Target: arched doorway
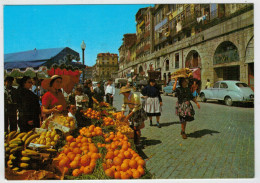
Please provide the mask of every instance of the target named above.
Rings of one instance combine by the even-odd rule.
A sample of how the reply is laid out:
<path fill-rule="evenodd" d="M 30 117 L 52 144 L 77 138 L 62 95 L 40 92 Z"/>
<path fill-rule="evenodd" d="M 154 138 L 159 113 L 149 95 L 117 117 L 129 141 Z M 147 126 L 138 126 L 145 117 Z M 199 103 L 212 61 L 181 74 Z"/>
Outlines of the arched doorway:
<path fill-rule="evenodd" d="M 201 80 L 201 58 L 199 54 L 196 50 L 191 50 L 188 54 L 185 61 L 185 66 L 186 68 L 190 68 L 193 72 L 193 77 L 199 80 Z"/>
<path fill-rule="evenodd" d="M 186 58 L 185 65 L 186 68 L 194 68 L 201 67 L 201 60 L 200 56 L 198 52 L 194 50 L 193 50 L 189 52 Z"/>
<path fill-rule="evenodd" d="M 233 63 L 240 61 L 237 47 L 231 42 L 229 41 L 224 41 L 226 42 L 222 42 L 217 48 L 214 54 L 213 61 L 214 68 L 215 72 L 215 77 L 214 75 L 215 80 L 240 80 L 240 67 L 239 63 L 235 64 Z M 230 64 L 231 62 L 232 64 L 232 65 Z"/>
<path fill-rule="evenodd" d="M 169 61 L 168 58 L 165 62 L 165 71 L 169 71 Z"/>
<path fill-rule="evenodd" d="M 139 68 L 139 73 L 142 73 L 143 71 L 143 67 L 141 65 Z"/>

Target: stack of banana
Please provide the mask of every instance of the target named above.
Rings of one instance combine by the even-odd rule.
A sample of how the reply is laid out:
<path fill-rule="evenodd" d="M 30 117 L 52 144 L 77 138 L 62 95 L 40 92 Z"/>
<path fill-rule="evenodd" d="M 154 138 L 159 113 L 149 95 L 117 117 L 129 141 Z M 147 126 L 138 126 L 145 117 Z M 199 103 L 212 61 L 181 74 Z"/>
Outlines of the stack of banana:
<path fill-rule="evenodd" d="M 33 130 L 28 132 L 19 133 L 16 131 L 11 131 L 6 137 L 5 144 L 5 158 L 6 166 L 10 168 L 15 171 L 19 171 L 25 169 L 32 169 L 36 170 L 42 162 L 42 158 L 40 153 L 34 150 L 31 150 L 26 148 L 30 143 L 32 140 L 40 136 L 39 134 L 34 134 Z M 51 152 L 56 152 L 56 150 L 52 149 L 46 149 Z"/>

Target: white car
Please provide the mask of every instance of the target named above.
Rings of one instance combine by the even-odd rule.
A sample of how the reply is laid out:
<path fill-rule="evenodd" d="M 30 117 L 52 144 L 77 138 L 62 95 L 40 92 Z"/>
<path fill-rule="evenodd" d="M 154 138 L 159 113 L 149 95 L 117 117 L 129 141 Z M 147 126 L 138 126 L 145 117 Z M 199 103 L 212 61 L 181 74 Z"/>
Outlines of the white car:
<path fill-rule="evenodd" d="M 235 102 L 254 102 L 254 93 L 252 89 L 246 84 L 242 82 L 238 81 L 234 81 L 224 80 L 225 81 L 220 81 L 216 82 L 212 88 L 205 89 L 200 91 L 200 97 L 202 102 L 206 102 L 207 99 L 212 99 L 222 101 L 224 101 L 226 105 L 230 106 Z"/>

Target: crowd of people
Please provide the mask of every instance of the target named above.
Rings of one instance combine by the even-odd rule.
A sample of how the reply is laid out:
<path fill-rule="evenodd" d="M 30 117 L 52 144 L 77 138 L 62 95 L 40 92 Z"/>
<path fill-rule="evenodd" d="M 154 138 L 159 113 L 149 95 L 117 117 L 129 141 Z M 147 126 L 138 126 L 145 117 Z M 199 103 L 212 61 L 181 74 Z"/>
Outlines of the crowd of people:
<path fill-rule="evenodd" d="M 41 82 L 37 83 L 38 79 L 25 76 L 20 79 L 16 78 L 16 83 L 18 84 L 18 88 L 13 87 L 14 78 L 8 75 L 4 80 L 4 110 L 5 120 L 4 127 L 5 132 L 12 131 L 17 131 L 19 126 L 20 132 L 27 132 L 35 128 L 40 127 L 42 122 L 52 114 L 57 113 L 69 116 L 76 119 L 78 127 L 84 126 L 85 119 L 82 111 L 88 108 L 93 108 L 93 97 L 97 99 L 99 102 L 103 102 L 105 96 L 107 102 L 113 106 L 113 98 L 116 90 L 112 84 L 113 80 L 109 79 L 106 86 L 102 82 L 98 82 L 97 86 L 94 90 L 91 80 L 86 80 L 83 85 L 79 84 L 74 87 L 73 91 L 69 94 L 64 95 L 64 92 L 62 86 L 66 85 L 66 80 L 63 80 L 62 76 L 54 75 L 51 78 L 45 79 Z"/>
<path fill-rule="evenodd" d="M 103 102 L 105 97 L 107 103 L 113 106 L 113 101 L 115 93 L 115 88 L 113 84 L 113 80 L 109 79 L 105 85 L 103 82 L 98 82 L 95 90 L 91 80 L 86 80 L 83 85 L 80 84 L 76 85 L 72 92 L 65 97 L 62 88 L 63 81 L 62 76 L 55 75 L 50 78 L 43 80 L 40 86 L 35 85 L 37 79 L 32 79 L 27 76 L 16 80 L 19 86 L 16 90 L 13 86 L 14 77 L 7 76 L 4 81 L 5 87 L 5 132 L 17 130 L 17 125 L 21 132 L 26 132 L 38 127 L 40 127 L 42 121 L 50 115 L 54 113 L 59 113 L 70 116 L 77 121 L 76 126 L 81 127 L 88 125 L 86 119 L 83 114 L 83 110 L 89 108 L 93 108 L 93 97 L 97 99 L 98 102 Z M 141 129 L 144 128 L 144 121 L 149 118 L 151 127 L 153 124 L 152 118 L 156 116 L 156 126 L 161 129 L 160 118 L 162 111 L 162 107 L 163 103 L 160 94 L 160 89 L 158 88 L 154 79 L 150 79 L 147 86 L 143 87 L 140 96 L 132 92 L 131 87 L 128 85 L 121 87 L 120 94 L 124 95 L 123 103 L 121 111 L 124 114 L 128 105 L 129 111 L 124 120 L 129 122 L 130 126 L 134 131 L 134 140 L 136 145 L 139 146 L 140 144 Z M 187 138 L 185 131 L 187 122 L 194 120 L 194 110 L 190 101 L 193 101 L 199 109 L 200 106 L 196 99 L 198 95 L 199 83 L 197 80 L 190 80 L 187 78 L 176 78 L 172 89 L 174 90 L 178 99 L 176 106 L 176 113 L 179 117 L 181 125 L 181 134 L 183 139 Z M 180 87 L 176 87 L 178 82 Z"/>

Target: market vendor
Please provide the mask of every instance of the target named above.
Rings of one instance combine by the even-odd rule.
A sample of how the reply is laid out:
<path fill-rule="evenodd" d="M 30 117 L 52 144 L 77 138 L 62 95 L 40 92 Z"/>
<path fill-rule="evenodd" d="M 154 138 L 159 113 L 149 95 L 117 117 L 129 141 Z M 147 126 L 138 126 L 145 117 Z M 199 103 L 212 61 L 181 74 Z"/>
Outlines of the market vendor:
<path fill-rule="evenodd" d="M 53 113 L 59 113 L 63 112 L 65 113 L 67 109 L 66 110 L 67 106 L 66 101 L 63 95 L 61 90 L 62 86 L 62 77 L 57 75 L 53 75 L 51 78 L 47 79 L 45 79 L 42 83 L 42 88 L 47 90 L 47 92 L 43 95 L 42 100 L 42 113 L 46 115 L 47 116 Z M 62 108 L 59 107 L 62 106 Z"/>
<path fill-rule="evenodd" d="M 124 102 L 122 106 L 122 116 L 126 110 L 126 106 L 128 105 L 129 109 L 129 113 L 124 120 L 126 121 L 130 121 L 130 127 L 132 127 L 134 131 L 134 142 L 138 148 L 138 145 L 140 148 L 141 144 L 140 143 L 141 129 L 144 128 L 144 122 L 147 118 L 147 116 L 143 108 L 142 107 L 140 100 L 140 97 L 136 94 L 131 92 L 131 88 L 125 86 L 120 89 L 120 94 L 123 94 L 124 96 Z"/>
<path fill-rule="evenodd" d="M 27 132 L 33 129 L 34 128 L 39 128 L 40 126 L 40 115 L 41 111 L 38 96 L 35 94 L 30 90 L 32 86 L 32 79 L 28 76 L 24 76 L 23 78 L 17 81 L 19 85 L 18 89 L 17 90 L 17 96 L 18 94 L 17 100 L 19 115 L 18 125 L 20 129 L 20 132 Z"/>

